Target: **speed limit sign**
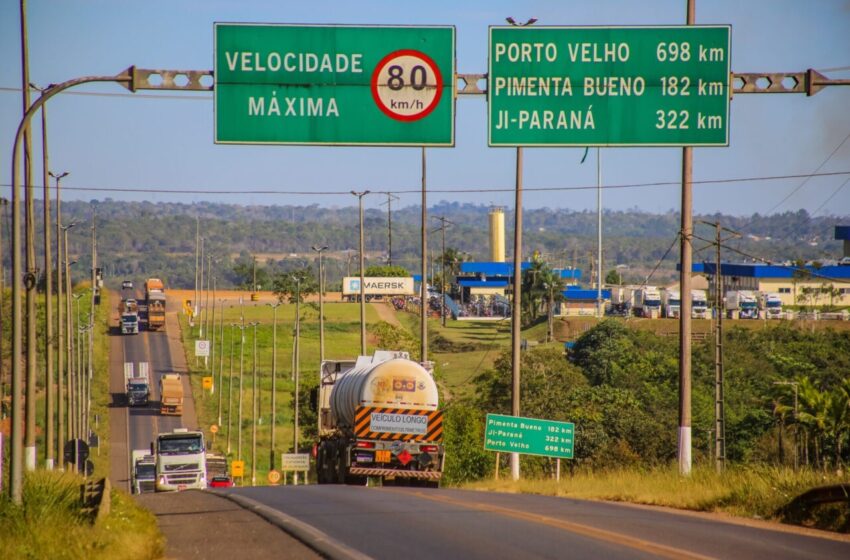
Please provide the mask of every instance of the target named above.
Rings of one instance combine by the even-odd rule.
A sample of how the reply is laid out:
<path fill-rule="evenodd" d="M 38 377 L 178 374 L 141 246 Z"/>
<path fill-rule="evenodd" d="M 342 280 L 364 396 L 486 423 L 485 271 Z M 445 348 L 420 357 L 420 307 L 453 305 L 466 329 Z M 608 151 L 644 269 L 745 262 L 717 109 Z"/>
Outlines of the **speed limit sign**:
<path fill-rule="evenodd" d="M 428 55 L 414 49 L 402 49 L 390 53 L 377 64 L 372 76 L 371 83 L 373 97 L 380 110 L 391 118 L 401 121 L 415 121 L 423 118 L 433 111 L 438 104 L 443 90 L 443 79 L 438 66 Z"/>

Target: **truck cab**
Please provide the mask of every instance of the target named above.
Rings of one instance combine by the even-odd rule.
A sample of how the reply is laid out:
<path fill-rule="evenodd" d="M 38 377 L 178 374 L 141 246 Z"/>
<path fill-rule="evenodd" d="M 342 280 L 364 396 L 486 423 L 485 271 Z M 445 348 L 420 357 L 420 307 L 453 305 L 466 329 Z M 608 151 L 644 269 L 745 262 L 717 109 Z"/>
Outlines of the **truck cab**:
<path fill-rule="evenodd" d="M 121 334 L 139 334 L 139 320 L 138 313 L 134 312 L 127 312 L 121 314 Z"/>
<path fill-rule="evenodd" d="M 155 458 L 148 449 L 143 449 L 139 450 L 133 450 L 131 454 L 131 493 L 136 494 L 154 492 L 156 483 L 156 463 Z"/>
<path fill-rule="evenodd" d="M 185 428 L 179 428 L 169 432 L 158 434 L 155 448 L 156 454 L 156 491 L 178 491 L 193 488 L 204 489 L 207 485 L 205 444 L 203 433 L 198 431 L 191 431 Z"/>

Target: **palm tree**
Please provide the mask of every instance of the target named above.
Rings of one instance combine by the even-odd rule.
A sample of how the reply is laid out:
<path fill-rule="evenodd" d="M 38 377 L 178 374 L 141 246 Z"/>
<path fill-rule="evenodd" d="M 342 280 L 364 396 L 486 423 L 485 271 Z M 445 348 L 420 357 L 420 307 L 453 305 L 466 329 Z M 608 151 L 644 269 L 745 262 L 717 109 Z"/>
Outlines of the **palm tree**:
<path fill-rule="evenodd" d="M 816 388 L 808 377 L 802 377 L 799 382 L 799 401 L 800 409 L 798 417 L 799 421 L 803 426 L 808 439 L 810 435 L 814 445 L 815 465 L 821 465 L 820 453 L 823 437 L 826 431 L 828 403 L 827 394 Z M 805 446 L 807 459 L 808 457 L 808 441 Z"/>
<path fill-rule="evenodd" d="M 563 295 L 562 293 L 565 288 L 565 283 L 560 274 L 550 268 L 542 271 L 539 279 L 547 298 L 547 342 L 554 340 L 554 305 L 556 300 L 563 300 Z"/>

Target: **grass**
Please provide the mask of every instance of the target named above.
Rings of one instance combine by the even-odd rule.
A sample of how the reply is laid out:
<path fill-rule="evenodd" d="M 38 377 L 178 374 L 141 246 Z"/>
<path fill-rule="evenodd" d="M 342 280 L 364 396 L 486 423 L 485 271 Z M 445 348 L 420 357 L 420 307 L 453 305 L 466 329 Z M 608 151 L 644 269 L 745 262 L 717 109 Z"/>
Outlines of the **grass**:
<path fill-rule="evenodd" d="M 850 477 L 805 469 L 796 472 L 791 469 L 766 466 L 733 467 L 720 474 L 709 468 L 695 468 L 689 477 L 682 477 L 675 466 L 647 470 L 629 469 L 581 473 L 570 476 L 567 469 L 560 481 L 535 479 L 514 481 L 510 480 L 485 480 L 467 484 L 465 488 L 479 490 L 524 493 L 585 499 L 635 503 L 706 512 L 719 512 L 741 517 L 781 520 L 777 511 L 795 497 L 816 486 L 850 482 Z M 837 528 L 833 522 L 819 523 L 815 520 L 812 524 L 833 530 Z M 847 518 L 840 522 L 846 529 Z"/>
<path fill-rule="evenodd" d="M 153 515 L 140 507 L 126 493 L 116 492 L 111 493 L 110 514 L 96 524 L 82 509 L 79 488 L 83 481 L 82 477 L 67 473 L 37 471 L 26 475 L 23 490 L 23 505 L 13 505 L 5 494 L 0 499 L 0 541 L 3 545 L 3 558 L 10 560 L 37 558 L 66 559 L 86 558 L 94 560 L 115 558 L 152 559 L 162 557 L 163 543 Z"/>

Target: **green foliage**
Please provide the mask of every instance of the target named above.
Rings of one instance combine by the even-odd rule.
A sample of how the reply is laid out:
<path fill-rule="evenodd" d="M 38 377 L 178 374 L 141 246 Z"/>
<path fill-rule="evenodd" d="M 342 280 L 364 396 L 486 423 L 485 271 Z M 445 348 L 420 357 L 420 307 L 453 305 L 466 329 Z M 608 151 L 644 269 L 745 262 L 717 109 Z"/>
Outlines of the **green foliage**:
<path fill-rule="evenodd" d="M 411 275 L 408 270 L 401 266 L 391 265 L 376 265 L 367 267 L 364 272 L 364 277 L 407 277 Z"/>
<path fill-rule="evenodd" d="M 91 515 L 83 512 L 80 496 L 81 477 L 67 473 L 38 471 L 25 474 L 22 505 L 14 505 L 5 493 L 0 498 L 0 538 L 4 559 L 14 560 L 36 558 L 66 559 L 89 558 L 97 560 L 114 558 L 151 559 L 162 557 L 163 544 L 153 515 L 140 507 L 130 496 L 114 490 L 111 495 L 110 514 L 95 525 Z"/>
<path fill-rule="evenodd" d="M 411 359 L 418 360 L 420 352 L 419 343 L 406 329 L 396 327 L 384 321 L 379 321 L 378 323 L 370 326 L 368 331 L 377 338 L 377 347 L 381 349 L 401 351 L 409 352 Z"/>
<path fill-rule="evenodd" d="M 290 304 L 298 301 L 304 301 L 304 297 L 318 291 L 318 282 L 313 273 L 312 268 L 308 266 L 290 273 L 283 274 L 279 274 L 274 278 L 273 285 L 273 291 L 281 303 L 287 297 Z"/>
<path fill-rule="evenodd" d="M 494 458 L 492 453 L 484 451 L 482 443 L 484 438 L 484 420 L 483 413 L 477 408 L 462 404 L 453 404 L 444 410 L 444 442 L 446 454 L 446 460 L 443 475 L 443 482 L 450 484 L 458 484 L 482 478 L 492 471 L 494 464 Z"/>
<path fill-rule="evenodd" d="M 609 285 L 619 285 L 623 284 L 623 278 L 617 269 L 612 269 L 605 275 L 605 283 Z"/>

